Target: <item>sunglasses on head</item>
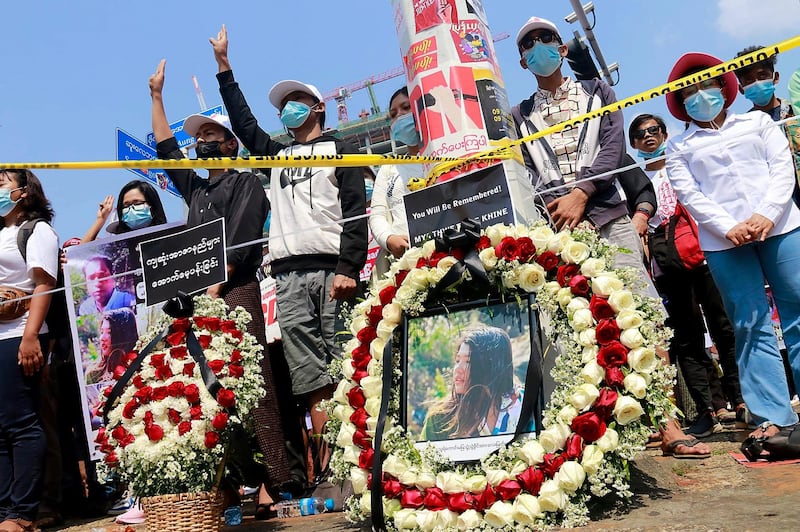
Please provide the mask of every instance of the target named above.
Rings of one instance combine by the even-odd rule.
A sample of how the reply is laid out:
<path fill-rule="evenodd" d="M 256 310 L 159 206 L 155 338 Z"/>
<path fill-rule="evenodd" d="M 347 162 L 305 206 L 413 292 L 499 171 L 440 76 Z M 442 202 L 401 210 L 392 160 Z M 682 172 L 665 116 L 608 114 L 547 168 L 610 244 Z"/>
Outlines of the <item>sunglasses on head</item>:
<path fill-rule="evenodd" d="M 633 132 L 634 139 L 642 139 L 648 134 L 654 136 L 660 132 L 662 126 L 656 125 L 655 126 L 651 126 L 643 129 L 639 129 Z"/>
<path fill-rule="evenodd" d="M 537 41 L 545 44 L 549 44 L 557 40 L 556 35 L 551 32 L 543 32 L 536 36 L 530 34 L 526 35 L 520 42 L 519 44 L 523 49 L 527 50 L 533 48 Z"/>

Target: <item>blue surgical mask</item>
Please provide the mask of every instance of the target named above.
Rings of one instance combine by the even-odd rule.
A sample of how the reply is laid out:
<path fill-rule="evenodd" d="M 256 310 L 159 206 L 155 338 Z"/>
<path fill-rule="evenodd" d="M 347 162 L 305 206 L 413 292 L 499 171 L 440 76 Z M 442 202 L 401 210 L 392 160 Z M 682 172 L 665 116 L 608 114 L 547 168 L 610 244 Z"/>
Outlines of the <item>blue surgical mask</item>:
<path fill-rule="evenodd" d="M 559 44 L 555 42 L 547 44 L 538 42 L 531 49 L 525 52 L 525 59 L 529 70 L 535 75 L 546 77 L 554 73 L 560 66 L 562 62 L 562 58 L 559 51 Z"/>
<path fill-rule="evenodd" d="M 150 206 L 146 204 L 142 204 L 137 206 L 132 205 L 122 209 L 122 220 L 130 229 L 137 229 L 149 225 L 152 221 L 152 216 Z"/>
<path fill-rule="evenodd" d="M 721 88 L 710 88 L 701 90 L 685 99 L 684 104 L 687 114 L 694 120 L 698 122 L 709 122 L 716 118 L 722 110 L 725 102 Z"/>
<path fill-rule="evenodd" d="M 366 197 L 367 201 L 370 201 L 373 193 L 374 185 L 373 181 L 370 179 L 365 179 L 365 187 Z"/>
<path fill-rule="evenodd" d="M 20 187 L 15 189 L 0 188 L 0 217 L 4 217 L 8 215 L 15 207 L 19 200 L 15 201 L 11 200 L 11 193 L 17 190 L 19 190 L 24 187 Z"/>
<path fill-rule="evenodd" d="M 400 142 L 408 146 L 418 146 L 422 143 L 419 134 L 416 129 L 414 118 L 412 113 L 408 113 L 401 116 L 392 123 L 390 130 L 392 138 L 397 142 Z"/>
<path fill-rule="evenodd" d="M 640 149 L 638 150 L 638 154 L 642 159 L 647 160 L 659 157 L 665 154 L 666 143 L 662 141 L 661 145 L 652 152 L 646 152 Z"/>
<path fill-rule="evenodd" d="M 311 112 L 311 107 L 303 103 L 295 101 L 288 101 L 281 112 L 280 117 L 281 122 L 288 128 L 293 129 L 300 127 L 306 122 Z"/>
<path fill-rule="evenodd" d="M 755 105 L 761 107 L 767 105 L 773 97 L 775 90 L 775 86 L 772 79 L 766 79 L 757 81 L 748 85 L 743 88 L 744 96 Z"/>

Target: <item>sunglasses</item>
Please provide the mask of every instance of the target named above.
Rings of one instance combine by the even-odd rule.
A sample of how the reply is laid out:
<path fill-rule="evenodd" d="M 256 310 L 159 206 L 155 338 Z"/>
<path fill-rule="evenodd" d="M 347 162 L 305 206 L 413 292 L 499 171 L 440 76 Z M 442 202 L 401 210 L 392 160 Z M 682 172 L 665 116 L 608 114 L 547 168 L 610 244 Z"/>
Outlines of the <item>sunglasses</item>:
<path fill-rule="evenodd" d="M 633 132 L 633 139 L 643 139 L 648 134 L 654 136 L 661 131 L 661 126 L 657 125 L 651 126 L 646 128 L 637 130 Z"/>
<path fill-rule="evenodd" d="M 536 36 L 530 34 L 526 35 L 519 43 L 520 47 L 526 50 L 533 48 L 536 42 L 540 42 L 544 44 L 549 44 L 557 40 L 556 35 L 551 32 L 544 32 Z"/>

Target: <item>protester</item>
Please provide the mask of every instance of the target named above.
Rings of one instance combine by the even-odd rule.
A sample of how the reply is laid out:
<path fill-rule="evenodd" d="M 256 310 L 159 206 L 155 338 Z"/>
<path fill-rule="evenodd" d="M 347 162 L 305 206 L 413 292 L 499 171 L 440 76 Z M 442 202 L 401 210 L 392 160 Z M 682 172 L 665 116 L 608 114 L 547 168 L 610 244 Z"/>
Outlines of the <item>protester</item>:
<path fill-rule="evenodd" d="M 335 384 L 327 365 L 341 354 L 336 325 L 342 302 L 352 301 L 356 293 L 361 269 L 365 264 L 367 248 L 367 228 L 363 169 L 318 166 L 301 168 L 274 168 L 270 170 L 272 217 L 270 243 L 271 269 L 277 285 L 277 303 L 285 355 L 289 366 L 294 394 L 304 397 L 311 416 L 314 440 L 321 445 L 320 467 L 325 470 L 330 452 L 322 437 L 327 419 L 327 413 L 319 408 L 321 401 L 332 397 Z M 269 102 L 279 110 L 281 120 L 295 141 L 289 146 L 276 142 L 259 126 L 234 78 L 228 56 L 227 32 L 224 25 L 216 38 L 210 38 L 219 71 L 217 77 L 223 101 L 229 113 L 233 129 L 250 153 L 257 155 L 304 156 L 331 156 L 358 152 L 353 146 L 323 133 L 325 118 L 325 103 L 318 89 L 312 85 L 292 80 L 278 81 L 269 92 Z M 351 220 L 340 226 L 342 219 Z"/>
<path fill-rule="evenodd" d="M 745 422 L 745 407 L 739 384 L 735 355 L 733 328 L 727 316 L 720 296 L 692 230 L 694 223 L 678 203 L 667 177 L 666 164 L 663 156 L 668 135 L 666 125 L 661 117 L 649 114 L 641 114 L 634 118 L 629 127 L 630 144 L 647 163 L 645 169 L 654 186 L 657 196 L 657 210 L 649 222 L 649 243 L 654 281 L 665 302 L 669 317 L 666 324 L 675 331 L 669 350 L 670 360 L 680 368 L 698 415 L 686 432 L 697 437 L 704 437 L 723 430 L 721 422 Z M 717 349 L 723 370 L 722 387 L 736 413 L 729 412 L 724 404 L 715 409 L 709 379 L 719 380 L 712 362 L 705 350 L 704 315 L 707 322 L 709 331 Z M 696 253 L 689 257 L 697 263 L 690 268 L 682 259 L 692 252 Z"/>
<path fill-rule="evenodd" d="M 86 288 L 88 295 L 80 305 L 78 311 L 79 315 L 93 314 L 120 308 L 130 307 L 136 304 L 134 295 L 124 290 L 119 289 L 113 276 L 113 266 L 110 258 L 100 255 L 96 255 L 87 259 L 83 267 L 83 271 L 86 282 Z"/>
<path fill-rule="evenodd" d="M 161 200 L 155 188 L 144 180 L 132 180 L 122 187 L 119 193 L 116 205 L 117 221 L 108 226 L 107 231 L 113 234 L 122 234 L 137 229 L 165 224 L 167 220 Z M 82 239 L 82 243 L 94 241 L 113 210 L 113 196 L 108 196 L 100 204 L 95 222 L 90 228 Z"/>
<path fill-rule="evenodd" d="M 764 292 L 764 279 L 772 287 L 782 323 L 790 361 L 797 382 L 800 375 L 800 278 L 797 274 L 800 264 L 800 212 L 790 199 L 795 180 L 787 139 L 765 113 L 734 114 L 728 111 L 737 94 L 736 74 L 729 72 L 720 77 L 709 78 L 667 94 L 667 106 L 674 117 L 690 124 L 685 132 L 669 140 L 666 148 L 668 176 L 678 198 L 699 225 L 699 241 L 734 328 L 742 394 L 754 418 L 762 424 L 752 436 L 770 436 L 778 432 L 778 426 L 794 425 L 798 418 L 790 406 L 785 375 Z M 707 54 L 694 52 L 681 55 L 671 71 L 667 80 L 672 81 L 722 63 L 720 59 Z"/>
<path fill-rule="evenodd" d="M 388 271 L 388 255 L 398 258 L 409 248 L 408 228 L 403 197 L 407 192 L 409 179 L 422 177 L 424 173 L 422 164 L 416 164 L 383 165 L 378 172 L 373 193 L 369 225 L 372 232 L 381 249 L 375 264 L 375 275 L 380 276 Z M 408 89 L 404 86 L 397 90 L 389 99 L 389 114 L 391 121 L 390 134 L 396 144 L 405 144 L 409 155 L 418 155 L 421 141 L 416 127 L 408 95 Z"/>
<path fill-rule="evenodd" d="M 55 287 L 58 268 L 58 237 L 50 226 L 53 216 L 53 211 L 38 178 L 29 170 L 0 170 L 0 286 L 17 297 L 33 294 L 32 298 L 20 302 L 3 305 L 0 320 L 0 520 L 0 531 L 16 532 L 33 530 L 41 495 L 44 459 L 46 444 L 38 413 L 39 382 L 47 351 L 47 326 L 44 320 L 52 297 L 46 293 Z M 38 220 L 26 242 L 24 255 L 19 247 L 17 237 L 23 222 Z"/>

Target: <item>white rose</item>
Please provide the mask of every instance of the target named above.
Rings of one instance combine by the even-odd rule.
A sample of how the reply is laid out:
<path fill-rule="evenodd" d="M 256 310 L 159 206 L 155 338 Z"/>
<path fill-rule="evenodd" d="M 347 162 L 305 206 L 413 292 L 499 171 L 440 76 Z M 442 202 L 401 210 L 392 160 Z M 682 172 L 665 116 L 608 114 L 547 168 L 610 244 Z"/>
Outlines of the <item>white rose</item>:
<path fill-rule="evenodd" d="M 599 352 L 599 346 L 594 345 L 592 346 L 587 346 L 583 348 L 582 355 L 582 363 L 587 364 L 592 361 L 596 361 L 597 355 Z"/>
<path fill-rule="evenodd" d="M 383 307 L 382 312 L 382 321 L 386 321 L 390 324 L 396 325 L 399 324 L 402 318 L 402 308 L 399 304 L 395 303 L 389 303 Z"/>
<path fill-rule="evenodd" d="M 626 425 L 631 422 L 638 420 L 644 413 L 644 412 L 639 401 L 627 395 L 620 395 L 617 399 L 613 412 L 618 422 L 622 425 Z"/>
<path fill-rule="evenodd" d="M 486 471 L 486 476 L 488 483 L 494 486 L 498 486 L 502 481 L 508 480 L 512 478 L 511 474 L 508 471 L 499 469 L 491 469 Z"/>
<path fill-rule="evenodd" d="M 528 292 L 536 292 L 544 286 L 546 279 L 546 273 L 540 265 L 536 263 L 522 265 L 519 270 L 519 288 Z"/>
<path fill-rule="evenodd" d="M 513 504 L 513 512 L 512 516 L 515 521 L 522 524 L 527 525 L 533 524 L 535 520 L 543 515 L 540 509 L 537 497 L 527 493 L 520 493 L 514 501 Z"/>
<path fill-rule="evenodd" d="M 386 518 L 393 518 L 394 514 L 402 508 L 400 500 L 396 499 L 388 499 L 384 497 L 383 500 L 384 513 Z"/>
<path fill-rule="evenodd" d="M 579 489 L 583 484 L 586 478 L 586 474 L 583 468 L 577 461 L 570 460 L 563 463 L 556 476 L 560 486 L 566 493 L 573 493 Z"/>
<path fill-rule="evenodd" d="M 493 247 L 490 247 L 483 250 L 479 253 L 479 257 L 483 265 L 488 272 L 496 268 L 498 260 Z"/>
<path fill-rule="evenodd" d="M 437 264 L 437 269 L 441 271 L 446 273 L 452 266 L 458 262 L 456 258 L 448 255 L 439 260 Z"/>
<path fill-rule="evenodd" d="M 370 347 L 369 351 L 374 360 L 379 362 L 383 360 L 384 349 L 388 341 L 387 339 L 380 338 L 376 338 L 370 343 Z"/>
<path fill-rule="evenodd" d="M 636 310 L 625 309 L 625 310 L 620 311 L 616 318 L 616 322 L 620 329 L 622 330 L 640 327 L 645 321 L 641 312 Z"/>
<path fill-rule="evenodd" d="M 502 278 L 501 278 L 503 286 L 507 288 L 512 289 L 516 288 L 519 282 L 519 273 L 517 269 L 513 269 L 506 271 L 502 272 Z"/>
<path fill-rule="evenodd" d="M 485 475 L 474 475 L 467 477 L 464 481 L 464 487 L 465 491 L 472 493 L 478 493 L 482 492 L 485 488 L 488 481 Z"/>
<path fill-rule="evenodd" d="M 587 308 L 577 310 L 572 316 L 571 322 L 572 328 L 577 331 L 581 331 L 591 327 L 595 325 L 595 321 L 590 310 Z"/>
<path fill-rule="evenodd" d="M 547 249 L 554 253 L 559 254 L 563 248 L 573 241 L 569 232 L 559 232 L 550 239 L 547 244 Z"/>
<path fill-rule="evenodd" d="M 395 297 L 395 301 L 402 302 L 407 300 L 415 295 L 416 291 L 409 286 L 401 285 L 397 290 Z"/>
<path fill-rule="evenodd" d="M 544 292 L 555 296 L 561 288 L 557 281 L 547 281 L 543 287 Z"/>
<path fill-rule="evenodd" d="M 458 473 L 449 471 L 444 471 L 436 474 L 436 486 L 440 488 L 445 493 L 459 493 L 464 491 L 464 476 Z"/>
<path fill-rule="evenodd" d="M 597 386 L 605 377 L 605 371 L 595 360 L 591 360 L 581 369 L 581 377 L 589 384 Z"/>
<path fill-rule="evenodd" d="M 371 511 L 371 494 L 369 490 L 367 490 L 362 493 L 359 501 L 361 510 L 364 515 L 370 515 Z"/>
<path fill-rule="evenodd" d="M 632 292 L 622 289 L 618 289 L 611 293 L 608 298 L 609 305 L 618 313 L 624 310 L 635 310 L 636 306 Z"/>
<path fill-rule="evenodd" d="M 361 314 L 357 314 L 353 319 L 350 326 L 350 330 L 351 334 L 355 335 L 362 329 L 368 325 L 368 321 L 365 315 Z"/>
<path fill-rule="evenodd" d="M 394 276 L 389 277 L 383 277 L 376 280 L 373 287 L 372 292 L 373 295 L 376 296 L 384 289 L 390 286 L 395 286 Z"/>
<path fill-rule="evenodd" d="M 368 397 L 364 407 L 368 414 L 373 417 L 378 417 L 380 411 L 381 396 L 375 396 L 373 397 Z"/>
<path fill-rule="evenodd" d="M 557 450 L 562 449 L 568 437 L 571 433 L 571 429 L 567 426 L 560 423 L 555 423 L 540 433 L 539 441 L 546 452 L 554 452 Z"/>
<path fill-rule="evenodd" d="M 573 392 L 570 398 L 570 402 L 578 411 L 582 411 L 592 405 L 599 396 L 599 390 L 593 384 L 585 383 L 577 387 Z"/>
<path fill-rule="evenodd" d="M 354 410 L 350 405 L 337 404 L 333 410 L 333 416 L 341 421 L 345 422 L 349 422 L 350 416 L 353 414 Z"/>
<path fill-rule="evenodd" d="M 446 509 L 435 512 L 437 516 L 436 530 L 449 530 L 454 528 L 457 526 L 458 518 L 458 514 L 452 510 Z"/>
<path fill-rule="evenodd" d="M 657 368 L 661 360 L 657 355 L 653 348 L 645 347 L 638 347 L 628 352 L 628 363 L 633 370 L 643 373 L 648 374 Z"/>
<path fill-rule="evenodd" d="M 530 466 L 538 464 L 542 462 L 545 451 L 541 444 L 536 439 L 529 439 L 522 446 L 518 448 L 516 452 L 517 456 L 526 462 Z"/>
<path fill-rule="evenodd" d="M 352 467 L 350 470 L 350 478 L 352 485 L 353 490 L 355 494 L 360 494 L 365 491 L 367 487 L 368 473 L 367 471 L 358 467 Z"/>
<path fill-rule="evenodd" d="M 381 395 L 382 389 L 382 378 L 378 376 L 367 376 L 361 379 L 360 384 L 363 390 L 365 397 L 377 397 Z"/>
<path fill-rule="evenodd" d="M 483 518 L 480 513 L 473 509 L 469 509 L 459 515 L 457 521 L 458 530 L 468 530 L 477 529 L 482 524 Z"/>
<path fill-rule="evenodd" d="M 405 470 L 400 473 L 397 478 L 402 483 L 408 486 L 412 486 L 415 485 L 419 471 L 416 467 L 410 466 Z"/>
<path fill-rule="evenodd" d="M 352 353 L 361 343 L 355 336 L 345 343 L 343 349 L 343 353 L 348 354 Z"/>
<path fill-rule="evenodd" d="M 581 464 L 584 470 L 588 474 L 593 474 L 597 472 L 603 460 L 603 453 L 597 445 L 588 445 L 584 448 L 581 460 Z"/>
<path fill-rule="evenodd" d="M 582 297 L 574 297 L 567 305 L 566 309 L 568 313 L 573 313 L 578 310 L 585 309 L 589 309 L 589 302 L 586 298 Z"/>
<path fill-rule="evenodd" d="M 391 475 L 397 479 L 400 475 L 400 474 L 408 469 L 409 465 L 407 462 L 395 454 L 389 454 L 383 463 L 382 468 L 384 472 Z"/>
<path fill-rule="evenodd" d="M 442 270 L 437 267 L 427 270 L 428 282 L 429 285 L 434 286 L 445 276 L 447 270 Z"/>
<path fill-rule="evenodd" d="M 556 512 L 564 508 L 567 502 L 567 497 L 560 487 L 556 479 L 549 479 L 543 482 L 538 498 L 540 510 L 544 512 Z"/>
<path fill-rule="evenodd" d="M 523 473 L 530 466 L 521 460 L 515 460 L 512 464 L 509 472 L 512 478 L 516 478 L 519 474 Z"/>
<path fill-rule="evenodd" d="M 562 308 L 566 308 L 567 305 L 571 302 L 574 297 L 569 287 L 561 287 L 556 294 L 556 298 L 559 304 Z"/>
<path fill-rule="evenodd" d="M 596 341 L 596 328 L 591 327 L 578 332 L 577 340 L 578 344 L 584 347 L 595 347 L 597 342 Z"/>
<path fill-rule="evenodd" d="M 342 404 L 349 405 L 349 401 L 346 394 L 347 394 L 353 386 L 346 380 L 340 380 L 334 392 L 333 399 L 337 402 Z"/>
<path fill-rule="evenodd" d="M 642 399 L 646 396 L 647 388 L 647 384 L 644 378 L 640 375 L 634 372 L 631 372 L 624 378 L 623 383 L 625 389 L 638 399 Z"/>
<path fill-rule="evenodd" d="M 353 375 L 355 371 L 355 367 L 352 364 L 352 359 L 347 358 L 342 361 L 342 374 L 345 379 L 351 380 Z"/>
<path fill-rule="evenodd" d="M 421 248 L 416 247 L 412 247 L 405 252 L 398 262 L 400 270 L 410 270 L 416 267 L 418 259 L 422 257 L 422 252 Z"/>
<path fill-rule="evenodd" d="M 530 230 L 528 226 L 521 224 L 517 224 L 513 226 L 512 225 L 511 229 L 515 238 L 529 237 L 530 233 Z"/>
<path fill-rule="evenodd" d="M 484 517 L 485 521 L 491 526 L 499 529 L 505 526 L 513 524 L 513 515 L 514 509 L 512 504 L 504 501 L 497 501 L 485 512 Z"/>
<path fill-rule="evenodd" d="M 415 484 L 418 488 L 423 489 L 434 487 L 436 483 L 436 475 L 429 471 L 423 471 L 418 474 L 416 479 Z"/>
<path fill-rule="evenodd" d="M 344 448 L 343 455 L 343 460 L 348 463 L 358 465 L 359 463 L 361 449 L 354 445 L 349 445 Z"/>
<path fill-rule="evenodd" d="M 414 509 L 402 509 L 395 512 L 393 516 L 395 526 L 400 530 L 407 529 L 413 529 L 417 528 L 417 511 Z"/>
<path fill-rule="evenodd" d="M 429 278 L 427 272 L 422 269 L 412 269 L 403 282 L 403 286 L 407 286 L 416 291 L 421 291 L 427 288 L 429 283 Z"/>
<path fill-rule="evenodd" d="M 538 250 L 544 251 L 547 247 L 549 240 L 554 236 L 554 232 L 547 226 L 539 226 L 528 232 L 538 252 Z"/>
<path fill-rule="evenodd" d="M 563 248 L 560 253 L 560 256 L 565 262 L 569 263 L 580 264 L 588 258 L 590 253 L 590 249 L 584 242 L 572 241 Z"/>
<path fill-rule="evenodd" d="M 428 240 L 422 245 L 421 252 L 423 257 L 428 258 L 436 251 L 436 245 L 435 240 Z"/>
<path fill-rule="evenodd" d="M 592 289 L 593 293 L 599 296 L 605 297 L 609 297 L 611 293 L 622 289 L 624 285 L 622 281 L 618 278 L 616 274 L 612 272 L 604 272 L 591 279 Z"/>
<path fill-rule="evenodd" d="M 557 419 L 561 421 L 564 425 L 570 425 L 572 421 L 578 414 L 578 410 L 574 406 L 570 405 L 566 405 L 560 409 L 557 415 Z"/>
<path fill-rule="evenodd" d="M 490 226 L 486 229 L 484 233 L 489 239 L 493 247 L 498 245 L 501 240 L 509 234 L 507 227 L 503 224 L 495 224 Z"/>
<path fill-rule="evenodd" d="M 376 330 L 377 337 L 382 339 L 387 340 L 392 337 L 393 332 L 397 325 L 398 324 L 389 323 L 385 318 L 378 323 Z"/>
<path fill-rule="evenodd" d="M 336 443 L 338 447 L 344 448 L 349 445 L 353 445 L 353 439 L 352 439 L 356 429 L 354 425 L 350 423 L 342 423 L 339 432 L 337 436 Z"/>
<path fill-rule="evenodd" d="M 642 335 L 638 329 L 634 328 L 628 329 L 622 331 L 620 335 L 620 342 L 627 347 L 631 349 L 639 347 L 644 344 L 644 339 Z"/>
<path fill-rule="evenodd" d="M 376 376 L 380 377 L 382 374 L 382 363 L 380 359 L 374 356 L 368 363 L 366 370 L 369 376 Z M 375 345 L 380 340 L 376 339 L 371 345 Z M 381 339 L 380 342 L 384 342 Z"/>
<path fill-rule="evenodd" d="M 601 273 L 605 271 L 606 264 L 604 260 L 599 258 L 590 258 L 585 259 L 581 265 L 581 273 L 585 276 L 590 277 L 596 277 Z"/>
<path fill-rule="evenodd" d="M 603 436 L 596 441 L 595 444 L 598 448 L 598 449 L 604 453 L 613 451 L 617 448 L 619 441 L 619 434 L 615 430 L 611 428 L 607 428 Z"/>

